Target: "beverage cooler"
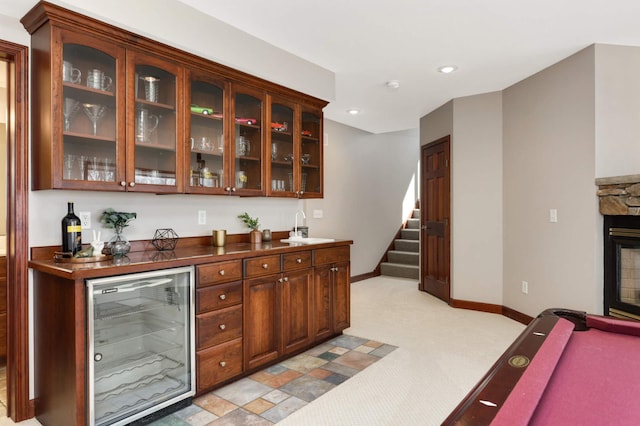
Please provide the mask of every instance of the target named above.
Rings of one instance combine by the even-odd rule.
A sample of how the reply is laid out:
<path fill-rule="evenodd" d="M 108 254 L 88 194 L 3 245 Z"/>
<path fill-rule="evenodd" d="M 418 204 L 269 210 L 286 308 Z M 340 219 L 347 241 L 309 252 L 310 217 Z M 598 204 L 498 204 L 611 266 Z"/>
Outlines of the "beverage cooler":
<path fill-rule="evenodd" d="M 188 404 L 195 393 L 194 306 L 194 276 L 192 266 L 143 273 L 87 280 L 88 332 L 88 417 L 90 425 L 124 425 L 157 412 Z"/>

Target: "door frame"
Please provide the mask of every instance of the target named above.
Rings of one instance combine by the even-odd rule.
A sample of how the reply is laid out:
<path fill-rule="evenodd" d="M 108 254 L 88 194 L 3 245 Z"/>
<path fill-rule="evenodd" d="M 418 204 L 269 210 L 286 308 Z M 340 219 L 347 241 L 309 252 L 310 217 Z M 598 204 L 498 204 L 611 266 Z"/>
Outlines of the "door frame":
<path fill-rule="evenodd" d="M 447 258 L 445 263 L 447 270 L 446 276 L 448 291 L 445 302 L 450 303 L 452 299 L 451 294 L 451 235 L 450 231 L 451 227 L 451 187 L 450 183 L 451 179 L 451 136 L 447 135 L 421 146 L 420 157 L 420 193 L 421 214 L 420 239 L 420 271 L 419 290 L 432 294 L 427 288 L 424 278 L 425 274 L 424 268 L 426 267 L 424 260 L 427 255 L 426 214 L 428 199 L 427 195 L 428 187 L 424 180 L 427 173 L 427 165 L 425 160 L 424 162 L 425 151 L 443 143 L 445 153 L 447 174 L 445 190 L 446 188 L 448 202 L 444 227 L 444 239 Z"/>
<path fill-rule="evenodd" d="M 0 59 L 8 63 L 8 79 L 7 168 L 7 328 L 7 386 L 8 416 L 17 422 L 32 418 L 34 414 L 34 407 L 29 398 L 29 372 L 28 257 L 28 207 L 29 187 L 28 130 L 29 126 L 28 115 L 28 47 L 0 40 Z"/>

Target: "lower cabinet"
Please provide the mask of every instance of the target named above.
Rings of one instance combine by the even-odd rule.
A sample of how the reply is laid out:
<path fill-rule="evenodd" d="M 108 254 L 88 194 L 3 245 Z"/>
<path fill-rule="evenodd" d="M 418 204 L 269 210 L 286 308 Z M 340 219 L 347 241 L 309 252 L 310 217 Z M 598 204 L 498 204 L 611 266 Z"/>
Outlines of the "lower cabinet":
<path fill-rule="evenodd" d="M 311 267 L 311 251 L 282 255 L 281 273 L 245 279 L 244 284 L 244 304 L 245 368 L 249 370 L 270 362 L 282 356 L 307 347 L 312 341 L 312 299 L 313 271 Z M 273 272 L 273 268 L 252 269 L 252 262 L 267 265 L 268 257 L 245 260 L 245 273 L 250 276 L 257 275 L 266 270 Z"/>
<path fill-rule="evenodd" d="M 314 309 L 313 336 L 316 341 L 324 339 L 341 332 L 350 326 L 350 246 L 314 250 Z"/>
<path fill-rule="evenodd" d="M 197 266 L 196 315 L 196 391 L 199 393 L 209 389 L 222 382 L 242 373 L 243 369 L 242 356 L 242 337 L 243 305 L 241 260 L 226 262 L 220 262 Z"/>
<path fill-rule="evenodd" d="M 276 255 L 272 254 L 197 266 L 196 323 L 197 350 L 196 355 L 197 392 L 201 394 L 215 388 L 224 382 L 308 348 L 341 332 L 349 326 L 350 304 L 350 278 L 349 245 L 323 249 L 307 250 Z"/>

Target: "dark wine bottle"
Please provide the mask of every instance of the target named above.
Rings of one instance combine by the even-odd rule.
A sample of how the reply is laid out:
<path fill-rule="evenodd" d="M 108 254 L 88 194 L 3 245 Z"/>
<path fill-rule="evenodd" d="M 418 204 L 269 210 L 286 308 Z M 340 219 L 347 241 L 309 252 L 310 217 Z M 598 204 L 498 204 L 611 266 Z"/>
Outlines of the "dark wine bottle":
<path fill-rule="evenodd" d="M 68 214 L 62 218 L 62 251 L 71 253 L 75 255 L 79 251 L 82 249 L 82 242 L 81 221 L 74 213 L 74 206 L 73 202 L 68 202 Z"/>

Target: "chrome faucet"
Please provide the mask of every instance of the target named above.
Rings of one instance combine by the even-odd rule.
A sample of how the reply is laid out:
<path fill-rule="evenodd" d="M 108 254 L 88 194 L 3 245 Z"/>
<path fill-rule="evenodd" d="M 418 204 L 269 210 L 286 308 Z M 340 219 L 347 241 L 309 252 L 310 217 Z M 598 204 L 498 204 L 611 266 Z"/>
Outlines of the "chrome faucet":
<path fill-rule="evenodd" d="M 294 236 L 297 237 L 298 235 L 298 213 L 302 213 L 303 219 L 306 219 L 306 216 L 303 210 L 298 210 L 296 213 L 295 217 Z"/>

